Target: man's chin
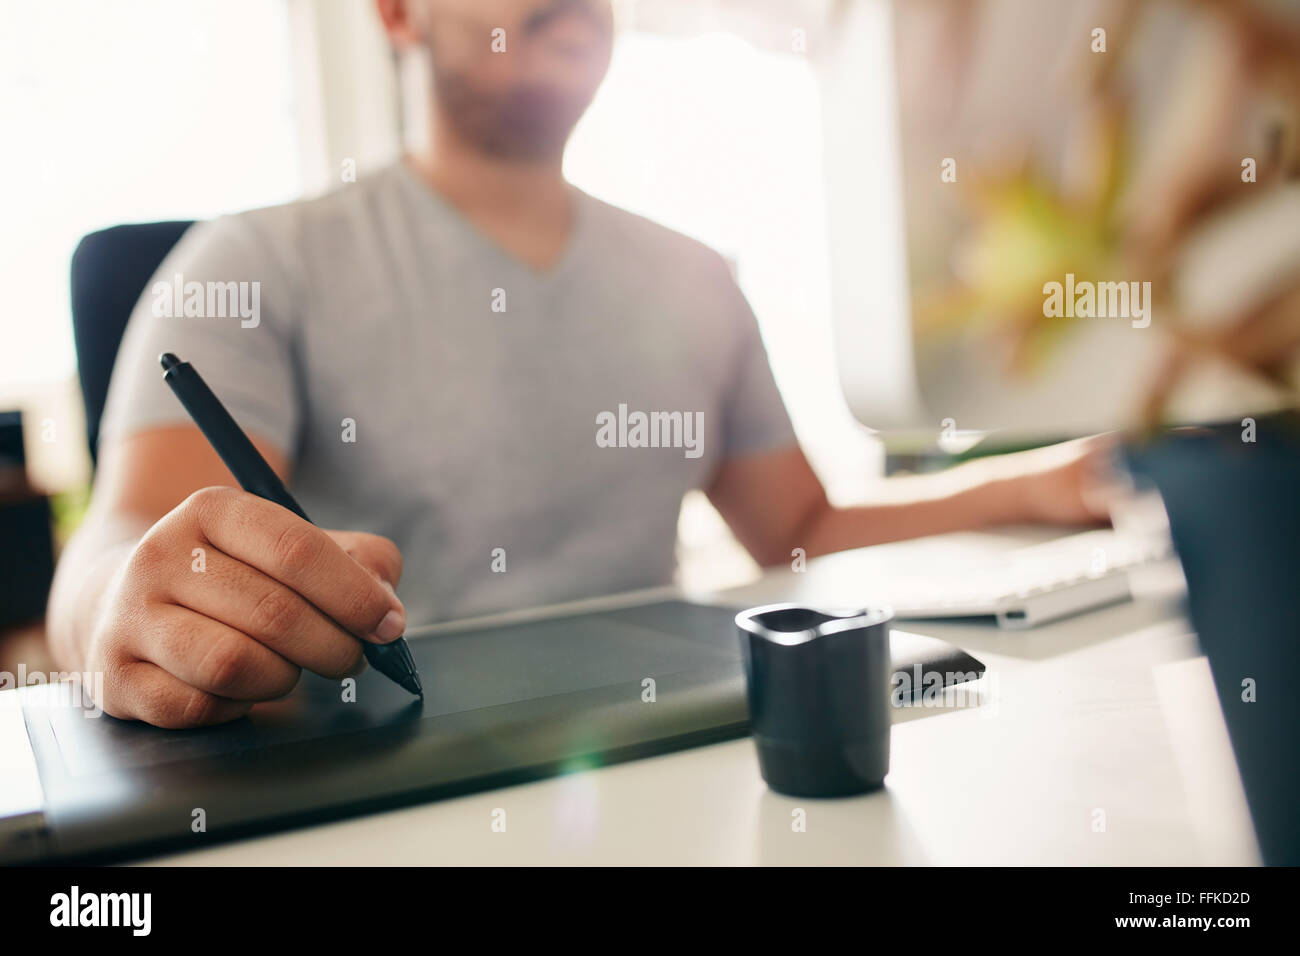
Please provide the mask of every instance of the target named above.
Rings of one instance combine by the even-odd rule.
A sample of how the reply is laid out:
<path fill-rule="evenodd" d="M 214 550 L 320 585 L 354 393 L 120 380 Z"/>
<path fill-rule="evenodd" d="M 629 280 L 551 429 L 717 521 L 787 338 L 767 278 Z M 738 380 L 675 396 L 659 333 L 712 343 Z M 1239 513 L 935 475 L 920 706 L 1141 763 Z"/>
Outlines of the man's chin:
<path fill-rule="evenodd" d="M 587 105 L 585 101 L 541 90 L 521 90 L 509 96 L 494 109 L 483 110 L 476 115 L 452 110 L 452 118 L 462 136 L 488 154 L 501 158 L 543 160 L 559 158 L 572 131 Z"/>
<path fill-rule="evenodd" d="M 539 162 L 557 160 L 562 157 L 567 140 L 567 133 L 532 133 L 525 135 L 515 131 L 495 131 L 485 136 L 481 136 L 473 141 L 483 154 L 499 159 Z"/>

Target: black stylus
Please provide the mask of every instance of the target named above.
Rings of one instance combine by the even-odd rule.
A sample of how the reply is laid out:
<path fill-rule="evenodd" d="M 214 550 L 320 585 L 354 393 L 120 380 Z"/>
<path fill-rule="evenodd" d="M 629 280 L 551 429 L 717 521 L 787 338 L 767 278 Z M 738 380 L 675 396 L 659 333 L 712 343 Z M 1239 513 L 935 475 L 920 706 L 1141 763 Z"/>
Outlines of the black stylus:
<path fill-rule="evenodd" d="M 305 520 L 310 521 L 283 483 L 194 368 L 171 353 L 162 353 L 159 358 L 165 380 L 199 428 L 245 491 L 285 507 Z M 412 656 L 404 636 L 386 645 L 362 641 L 365 657 L 371 666 L 413 694 L 423 696 L 422 685 Z"/>

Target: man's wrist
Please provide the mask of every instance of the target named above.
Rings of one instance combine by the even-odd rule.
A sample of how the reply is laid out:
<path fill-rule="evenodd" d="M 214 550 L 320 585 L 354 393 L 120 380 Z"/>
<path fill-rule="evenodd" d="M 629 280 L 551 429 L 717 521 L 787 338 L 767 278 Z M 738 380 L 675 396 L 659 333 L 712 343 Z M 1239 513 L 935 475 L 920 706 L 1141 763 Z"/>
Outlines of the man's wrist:
<path fill-rule="evenodd" d="M 1032 490 L 1021 477 L 990 479 L 967 490 L 963 495 L 968 495 L 971 506 L 969 513 L 981 516 L 981 524 L 988 526 L 1024 523 L 1034 521 L 1036 512 L 1034 506 Z"/>

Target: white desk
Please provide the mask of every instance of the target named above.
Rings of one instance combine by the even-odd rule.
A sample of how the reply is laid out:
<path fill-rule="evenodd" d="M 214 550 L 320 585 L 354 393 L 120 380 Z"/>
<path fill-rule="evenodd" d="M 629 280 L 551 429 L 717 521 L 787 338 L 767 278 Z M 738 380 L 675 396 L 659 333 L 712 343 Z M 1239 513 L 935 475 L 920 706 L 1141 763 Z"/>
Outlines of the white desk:
<path fill-rule="evenodd" d="M 884 791 L 850 800 L 800 800 L 774 795 L 761 781 L 752 742 L 746 739 L 454 799 L 169 856 L 149 862 L 192 865 L 303 864 L 1034 864 L 1255 864 L 1260 860 L 1206 660 L 1198 652 L 1177 604 L 1182 580 L 1168 565 L 1139 579 L 1140 599 L 1028 632 L 1003 632 L 981 625 L 918 625 L 914 629 L 959 643 L 988 664 L 979 703 L 899 712 L 893 731 L 891 768 Z M 811 562 L 805 574 L 777 573 L 726 594 L 754 603 L 789 599 L 847 605 L 862 601 L 864 582 L 881 580 L 899 561 L 935 561 L 967 544 L 1024 543 L 1006 534 L 948 536 L 858 551 Z M 505 810 L 505 833 L 492 829 L 496 810 Z M 807 830 L 796 833 L 791 823 L 802 809 Z"/>

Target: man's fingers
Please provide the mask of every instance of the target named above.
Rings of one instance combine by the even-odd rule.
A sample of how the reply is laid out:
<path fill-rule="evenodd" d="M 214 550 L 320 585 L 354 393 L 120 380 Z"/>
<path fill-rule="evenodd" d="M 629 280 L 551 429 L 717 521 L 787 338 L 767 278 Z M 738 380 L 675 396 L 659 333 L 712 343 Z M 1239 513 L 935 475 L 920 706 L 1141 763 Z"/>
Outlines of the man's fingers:
<path fill-rule="evenodd" d="M 195 502 L 200 531 L 214 546 L 234 558 L 260 570 L 301 595 L 353 635 L 378 643 L 393 641 L 405 631 L 405 611 L 395 595 L 381 585 L 377 578 L 346 553 L 330 535 L 281 507 L 258 497 L 227 488 L 210 488 L 197 493 L 199 499 Z"/>
<path fill-rule="evenodd" d="M 1079 464 L 1079 493 L 1085 509 L 1097 520 L 1110 521 L 1115 504 L 1133 493 L 1132 482 L 1124 468 L 1120 454 L 1120 444 L 1113 432 L 1088 437 L 1082 441 L 1083 452 Z"/>
<path fill-rule="evenodd" d="M 347 554 L 381 580 L 394 587 L 400 583 L 403 566 L 401 552 L 391 540 L 385 537 L 363 532 L 330 530 L 326 532 Z"/>
<path fill-rule="evenodd" d="M 127 645 L 127 650 L 142 659 L 154 663 L 186 684 L 217 696 L 238 701 L 272 700 L 288 694 L 299 681 L 300 668 L 258 641 L 221 622 L 183 606 L 161 605 L 150 618 L 156 629 L 144 640 L 136 640 Z M 356 645 L 355 639 L 347 637 L 349 643 Z"/>
<path fill-rule="evenodd" d="M 206 557 L 204 571 L 172 579 L 163 600 L 178 604 L 255 640 L 286 661 L 327 677 L 341 677 L 359 672 L 362 659 L 362 644 L 309 601 L 278 580 L 215 548 Z M 378 585 L 364 570 L 353 564 L 355 571 Z"/>
<path fill-rule="evenodd" d="M 229 700 L 191 686 L 150 661 L 123 661 L 113 679 L 105 682 L 106 691 L 103 706 L 107 714 L 124 719 L 138 719 L 163 728 L 180 729 L 224 723 L 244 716 L 253 707 L 251 702 Z"/>

